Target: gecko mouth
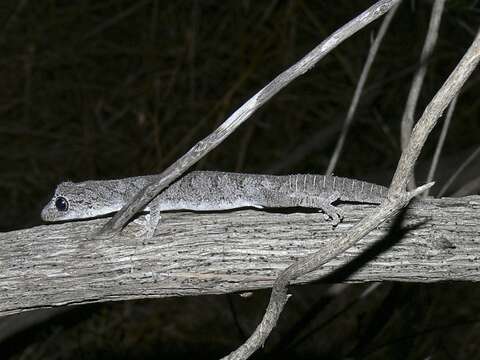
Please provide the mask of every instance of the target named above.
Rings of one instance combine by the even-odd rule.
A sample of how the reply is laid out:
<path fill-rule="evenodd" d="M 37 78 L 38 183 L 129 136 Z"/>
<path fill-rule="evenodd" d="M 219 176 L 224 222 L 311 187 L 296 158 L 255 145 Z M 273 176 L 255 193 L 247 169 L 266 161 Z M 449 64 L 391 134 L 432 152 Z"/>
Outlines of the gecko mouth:
<path fill-rule="evenodd" d="M 41 213 L 41 219 L 46 222 L 55 222 L 70 221 L 75 220 L 68 217 L 63 214 L 59 214 L 59 213 L 55 211 L 51 211 L 50 209 L 43 209 Z M 59 215 L 64 215 L 62 216 L 57 216 Z"/>
<path fill-rule="evenodd" d="M 47 206 L 42 209 L 41 214 L 41 218 L 43 221 L 50 222 L 55 221 L 55 219 L 52 215 L 50 210 L 47 204 Z"/>
<path fill-rule="evenodd" d="M 117 211 L 111 211 L 107 213 L 96 215 L 90 215 L 84 214 L 81 216 L 70 211 L 62 212 L 48 206 L 46 206 L 41 212 L 41 217 L 42 221 L 49 222 L 53 222 L 57 223 L 68 222 L 80 221 L 96 219 L 109 218 L 113 216 Z M 143 216 L 148 212 L 142 211 L 135 215 L 134 219 L 141 216 Z"/>

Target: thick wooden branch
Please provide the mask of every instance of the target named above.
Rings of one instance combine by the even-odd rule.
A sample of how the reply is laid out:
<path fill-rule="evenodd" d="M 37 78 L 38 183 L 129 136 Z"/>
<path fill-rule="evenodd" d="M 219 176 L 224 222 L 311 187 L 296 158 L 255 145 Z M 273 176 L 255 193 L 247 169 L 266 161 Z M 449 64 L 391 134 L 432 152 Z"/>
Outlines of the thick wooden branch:
<path fill-rule="evenodd" d="M 0 256 L 0 314 L 4 315 L 32 309 L 70 304 L 143 298 L 224 293 L 271 287 L 278 273 L 298 258 L 322 249 L 328 242 L 335 241 L 357 221 L 374 210 L 375 206 L 344 205 L 345 219 L 335 230 L 319 213 L 284 213 L 248 210 L 219 213 L 165 213 L 157 237 L 147 240 L 133 235 L 142 228 L 133 223 L 124 230 L 123 236 L 105 240 L 86 240 L 88 235 L 106 223 L 104 219 L 43 226 L 0 234 L 2 249 Z M 446 280 L 480 281 L 480 195 L 461 198 L 428 199 L 411 206 L 406 216 L 405 227 L 420 225 L 408 233 L 403 240 L 349 278 L 353 282 L 390 280 L 427 282 Z M 388 222 L 371 233 L 351 249 L 326 265 L 321 270 L 296 280 L 301 283 L 317 278 L 347 262 L 385 234 L 389 227 Z"/>

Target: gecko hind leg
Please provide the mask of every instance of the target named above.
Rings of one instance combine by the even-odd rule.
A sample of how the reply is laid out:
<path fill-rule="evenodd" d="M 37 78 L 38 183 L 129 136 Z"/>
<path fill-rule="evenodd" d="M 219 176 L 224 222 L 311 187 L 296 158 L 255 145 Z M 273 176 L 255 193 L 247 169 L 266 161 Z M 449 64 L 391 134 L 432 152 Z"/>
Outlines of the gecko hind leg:
<path fill-rule="evenodd" d="M 325 220 L 332 220 L 332 226 L 335 227 L 340 223 L 344 216 L 344 212 L 339 208 L 331 204 L 336 201 L 340 198 L 340 194 L 337 190 L 326 197 L 320 195 L 316 196 L 309 195 L 308 197 L 303 197 L 300 202 L 300 206 L 312 208 L 317 208 L 321 210 L 324 214 Z"/>

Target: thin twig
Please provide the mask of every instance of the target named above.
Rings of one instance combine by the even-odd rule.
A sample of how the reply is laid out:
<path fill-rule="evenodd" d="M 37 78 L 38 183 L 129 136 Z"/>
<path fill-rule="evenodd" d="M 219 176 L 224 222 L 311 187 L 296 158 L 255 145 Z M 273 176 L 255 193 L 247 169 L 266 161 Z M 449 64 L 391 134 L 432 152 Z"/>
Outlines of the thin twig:
<path fill-rule="evenodd" d="M 378 288 L 381 284 L 379 281 L 368 286 L 361 294 L 351 301 L 344 306 L 327 319 L 304 334 L 300 337 L 291 342 L 287 348 L 297 347 L 306 340 L 326 327 L 343 314 L 344 314 L 351 309 L 358 303 L 367 299 L 370 294 Z"/>
<path fill-rule="evenodd" d="M 436 115 L 440 116 L 449 104 L 458 94 L 463 85 L 477 65 L 480 59 L 480 32 L 478 32 L 472 44 L 457 66 L 426 108 L 421 118 L 413 130 L 415 132 L 418 126 L 422 145 L 438 119 Z M 413 171 L 413 166 L 419 155 L 416 143 L 415 146 L 408 146 L 407 150 L 403 152 L 400 160 L 389 192 L 394 193 L 400 191 L 404 186 L 408 180 L 397 175 L 398 173 L 402 174 L 411 174 Z M 422 121 L 427 125 L 419 125 Z M 420 129 L 420 126 L 425 127 L 425 129 Z"/>
<path fill-rule="evenodd" d="M 480 176 L 477 177 L 469 181 L 465 184 L 459 189 L 452 194 L 452 197 L 461 197 L 474 194 L 480 192 Z"/>
<path fill-rule="evenodd" d="M 432 10 L 429 27 L 421 55 L 420 62 L 420 66 L 414 76 L 408 97 L 401 123 L 401 141 L 402 149 L 406 149 L 412 131 L 414 120 L 416 107 L 427 69 L 427 63 L 434 49 L 438 36 L 439 28 L 444 6 L 445 0 L 435 0 Z M 409 184 L 409 188 L 411 189 L 415 187 L 415 182 L 414 175 L 412 172 Z"/>
<path fill-rule="evenodd" d="M 457 321 L 453 322 L 449 324 L 432 326 L 410 333 L 406 335 L 395 338 L 384 343 L 371 348 L 369 350 L 357 355 L 358 358 L 365 358 L 384 348 L 392 346 L 396 344 L 403 343 L 413 340 L 417 340 L 424 336 L 430 335 L 436 332 L 443 334 L 445 334 L 454 329 L 460 327 L 474 325 L 480 323 L 480 319 L 466 319 L 463 317 Z"/>
<path fill-rule="evenodd" d="M 442 197 L 446 192 L 448 189 L 457 178 L 460 173 L 479 155 L 480 155 L 480 146 L 458 167 L 458 168 L 455 172 L 444 185 L 440 191 L 439 192 L 438 197 Z"/>
<path fill-rule="evenodd" d="M 362 93 L 370 70 L 374 60 L 378 52 L 379 47 L 387 31 L 392 19 L 399 5 L 398 3 L 387 15 L 384 19 L 381 25 L 378 33 L 370 49 L 358 82 L 346 117 L 344 121 L 342 129 L 331 158 L 325 175 L 331 175 L 333 172 L 342 151 L 345 139 L 349 130 L 358 106 L 359 100 Z"/>
<path fill-rule="evenodd" d="M 113 16 L 107 21 L 94 28 L 89 32 L 84 35 L 80 40 L 84 41 L 103 32 L 116 24 L 122 20 L 130 16 L 151 2 L 151 0 L 143 0 L 145 1 L 136 2 L 130 7 L 120 13 Z"/>
<path fill-rule="evenodd" d="M 238 152 L 237 159 L 235 167 L 235 171 L 241 172 L 243 170 L 247 152 L 249 148 L 249 145 L 255 130 L 255 124 L 253 123 L 247 127 L 246 132 L 241 141 L 238 148 Z"/>
<path fill-rule="evenodd" d="M 332 143 L 333 143 L 334 139 L 341 128 L 340 119 L 337 119 L 340 121 L 333 121 L 333 123 L 308 136 L 308 138 L 303 141 L 293 149 L 288 148 L 280 157 L 279 161 L 273 163 L 270 167 L 266 169 L 266 172 L 270 174 L 279 174 L 293 168 L 296 164 L 301 162 L 304 158 L 313 153 L 322 153 L 324 149 Z"/>
<path fill-rule="evenodd" d="M 256 111 L 282 89 L 298 77 L 311 69 L 327 54 L 346 39 L 385 13 L 401 0 L 381 0 L 336 31 L 295 64 L 280 74 L 245 103 L 228 118 L 213 132 L 195 145 L 184 155 L 162 173 L 155 182 L 141 190 L 131 201 L 119 211 L 115 215 L 100 231 L 98 235 L 106 237 L 117 234 L 134 215 L 148 204 L 153 198 L 194 164 L 217 146 Z"/>
<path fill-rule="evenodd" d="M 262 320 L 248 340 L 223 359 L 246 359 L 261 347 L 276 324 L 280 314 L 288 299 L 287 287 L 290 282 L 299 276 L 304 275 L 320 267 L 348 249 L 385 220 L 397 214 L 402 207 L 406 206 L 413 197 L 421 193 L 433 185 L 433 183 L 426 184 L 411 191 L 406 190 L 408 181 L 421 151 L 430 133 L 446 107 L 458 93 L 463 85 L 480 61 L 480 30 L 472 44 L 454 70 L 426 108 L 422 116 L 413 129 L 408 146 L 403 151 L 400 159 L 386 199 L 374 212 L 357 223 L 344 238 L 328 246 L 323 250 L 300 259 L 281 272 L 274 284 L 267 309 Z"/>
<path fill-rule="evenodd" d="M 458 97 L 455 97 L 449 106 L 447 113 L 436 148 L 429 171 L 426 182 L 431 182 L 433 179 L 438 163 L 439 158 L 445 141 L 446 135 L 448 131 L 452 116 L 455 109 Z M 424 198 L 428 196 L 429 192 L 429 188 L 423 195 Z"/>
<path fill-rule="evenodd" d="M 337 311 L 330 317 L 314 327 L 314 328 L 303 334 L 301 332 L 312 324 L 321 310 L 335 297 L 339 297 L 346 290 L 351 288 L 351 284 L 337 283 L 333 284 L 326 290 L 324 295 L 307 311 L 303 314 L 301 319 L 297 321 L 270 353 L 273 355 L 279 354 L 287 349 L 298 347 L 303 342 L 312 336 L 312 335 L 326 327 L 343 314 L 354 307 L 357 303 L 363 300 L 381 284 L 381 282 L 376 282 L 366 287 L 361 294 Z"/>
<path fill-rule="evenodd" d="M 15 9 L 8 18 L 0 29 L 0 43 L 3 43 L 6 37 L 6 35 L 8 31 L 18 19 L 21 12 L 26 6 L 28 4 L 29 0 L 21 0 Z"/>

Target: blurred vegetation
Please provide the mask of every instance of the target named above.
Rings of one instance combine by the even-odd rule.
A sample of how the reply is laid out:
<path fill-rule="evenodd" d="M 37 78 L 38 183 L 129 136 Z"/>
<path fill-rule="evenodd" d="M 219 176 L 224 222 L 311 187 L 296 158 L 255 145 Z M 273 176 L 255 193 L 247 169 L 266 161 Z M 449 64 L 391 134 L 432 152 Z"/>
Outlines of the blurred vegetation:
<path fill-rule="evenodd" d="M 38 224 L 40 210 L 59 181 L 111 178 L 158 173 L 210 132 L 239 106 L 281 71 L 295 62 L 327 36 L 375 1 L 250 1 L 183 0 L 167 2 L 155 0 L 66 1 L 56 0 L 30 1 L 3 1 L 0 7 L 0 165 L 0 230 L 5 231 Z M 228 171 L 293 173 L 298 172 L 324 173 L 372 39 L 379 25 L 377 21 L 341 45 L 315 68 L 285 89 L 227 140 L 198 164 L 196 168 Z M 431 1 L 404 1 L 395 18 L 376 59 L 343 153 L 335 173 L 388 184 L 399 155 L 399 124 L 412 76 L 417 66 L 431 10 Z M 447 1 L 437 47 L 432 57 L 417 110 L 418 115 L 460 59 L 478 29 L 480 17 L 478 1 Z M 452 159 L 457 166 L 480 141 L 479 74 L 478 69 L 469 81 L 458 103 L 443 153 L 443 159 Z M 437 128 L 422 155 L 425 160 L 432 156 L 439 132 Z M 439 168 L 439 178 L 447 177 L 456 169 L 449 165 L 446 174 Z"/>

